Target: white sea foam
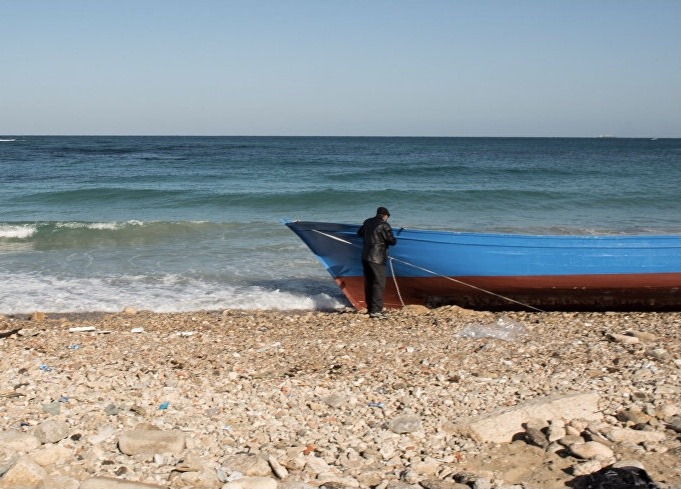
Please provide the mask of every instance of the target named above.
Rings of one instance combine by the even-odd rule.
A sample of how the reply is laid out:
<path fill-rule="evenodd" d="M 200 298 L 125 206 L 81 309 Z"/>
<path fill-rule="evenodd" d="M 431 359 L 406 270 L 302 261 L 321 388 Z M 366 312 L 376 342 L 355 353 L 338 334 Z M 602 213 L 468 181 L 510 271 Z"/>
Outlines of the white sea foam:
<path fill-rule="evenodd" d="M 0 238 L 21 239 L 25 239 L 29 238 L 34 235 L 37 231 L 37 226 L 33 224 L 20 224 L 16 225 L 8 224 L 0 225 Z"/>
<path fill-rule="evenodd" d="M 151 279 L 147 276 L 121 276 L 102 278 L 67 278 L 23 273 L 11 275 L 0 283 L 0 314 L 22 314 L 37 310 L 48 312 L 85 312 L 92 311 L 117 312 L 128 306 L 156 312 L 183 312 L 195 310 L 245 309 L 282 310 L 328 310 L 343 307 L 342 303 L 327 294 L 308 295 L 300 293 L 268 289 L 259 286 L 233 285 L 220 285 L 174 275 L 168 275 L 160 279 Z"/>
<path fill-rule="evenodd" d="M 131 220 L 132 221 L 118 222 L 61 222 L 56 224 L 56 228 L 77 229 L 111 230 L 117 230 L 129 225 L 144 225 L 144 222 Z"/>

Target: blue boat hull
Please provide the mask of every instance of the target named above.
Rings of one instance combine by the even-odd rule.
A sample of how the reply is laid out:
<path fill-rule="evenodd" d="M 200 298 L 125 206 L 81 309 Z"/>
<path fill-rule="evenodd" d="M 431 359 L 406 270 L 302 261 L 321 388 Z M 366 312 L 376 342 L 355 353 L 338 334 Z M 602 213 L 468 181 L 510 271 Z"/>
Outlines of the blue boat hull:
<path fill-rule="evenodd" d="M 677 235 L 603 236 L 553 236 L 463 233 L 403 229 L 395 232 L 398 244 L 391 248 L 387 272 L 389 277 L 385 297 L 386 307 L 399 307 L 406 304 L 442 305 L 453 304 L 474 309 L 605 310 L 681 310 L 681 237 Z M 302 239 L 329 272 L 353 306 L 359 309 L 364 307 L 361 255 L 361 240 L 356 234 L 358 226 L 346 224 L 296 221 L 284 223 Z"/>

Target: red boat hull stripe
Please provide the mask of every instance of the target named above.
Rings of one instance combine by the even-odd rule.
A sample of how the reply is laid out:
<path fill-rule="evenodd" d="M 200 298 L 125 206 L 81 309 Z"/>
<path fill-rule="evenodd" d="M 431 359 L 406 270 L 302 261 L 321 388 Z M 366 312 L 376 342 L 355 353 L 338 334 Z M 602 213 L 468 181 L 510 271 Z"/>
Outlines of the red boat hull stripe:
<path fill-rule="evenodd" d="M 641 274 L 497 277 L 397 277 L 399 296 L 392 277 L 388 276 L 384 300 L 385 308 L 401 308 L 400 294 L 405 304 L 420 304 L 432 306 L 451 304 L 474 309 L 504 310 L 523 309 L 522 305 L 502 298 L 506 297 L 525 305 L 547 310 L 678 310 L 681 302 L 681 273 L 676 273 Z M 336 282 L 354 307 L 360 309 L 366 307 L 364 299 L 363 276 L 337 278 Z"/>

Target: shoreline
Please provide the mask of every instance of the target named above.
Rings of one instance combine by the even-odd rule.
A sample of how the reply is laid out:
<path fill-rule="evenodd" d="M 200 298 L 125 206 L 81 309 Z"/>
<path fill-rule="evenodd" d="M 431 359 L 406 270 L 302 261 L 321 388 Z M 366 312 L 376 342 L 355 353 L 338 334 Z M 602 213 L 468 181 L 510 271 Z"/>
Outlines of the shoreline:
<path fill-rule="evenodd" d="M 0 413 L 0 467 L 5 453 L 10 467 L 0 478 L 0 488 L 15 471 L 17 454 L 55 487 L 76 487 L 104 477 L 156 487 L 236 487 L 238 475 L 263 478 L 262 486 L 283 488 L 332 487 L 439 487 L 433 482 L 494 487 L 555 488 L 584 483 L 589 475 L 611 464 L 631 460 L 640 462 L 662 488 L 679 487 L 681 477 L 677 468 L 681 456 L 679 393 L 681 312 L 591 313 L 476 312 L 449 306 L 431 310 L 411 307 L 388 313 L 388 320 L 374 320 L 350 310 L 322 311 L 237 310 L 152 313 L 147 311 L 66 313 L 0 316 Z M 552 396 L 563 399 L 582 393 L 596 394 L 596 409 L 582 406 L 592 419 L 571 418 L 566 410 L 550 420 L 525 419 L 532 426 L 518 427 L 517 440 L 489 441 L 497 435 L 476 431 L 475 422 L 496 411 L 509 412 Z M 137 452 L 126 442 L 135 431 L 163 433 L 181 443 L 154 449 L 153 453 Z M 31 437 L 44 434 L 49 423 L 61 426 L 60 435 L 34 446 Z M 7 441 L 9 434 L 23 438 L 23 451 Z M 69 332 L 82 326 L 95 327 L 95 331 Z M 596 454 L 584 454 L 580 445 L 598 450 Z M 536 422 L 546 441 L 531 429 Z"/>

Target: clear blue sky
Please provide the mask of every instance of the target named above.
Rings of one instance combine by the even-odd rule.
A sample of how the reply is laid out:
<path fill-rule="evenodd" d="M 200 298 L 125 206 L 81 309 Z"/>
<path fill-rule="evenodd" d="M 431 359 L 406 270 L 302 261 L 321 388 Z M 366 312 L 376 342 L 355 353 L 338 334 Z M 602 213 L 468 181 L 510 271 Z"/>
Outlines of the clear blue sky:
<path fill-rule="evenodd" d="M 0 0 L 0 134 L 336 135 L 385 136 L 558 136 L 681 137 L 681 0 L 195 0 Z"/>

